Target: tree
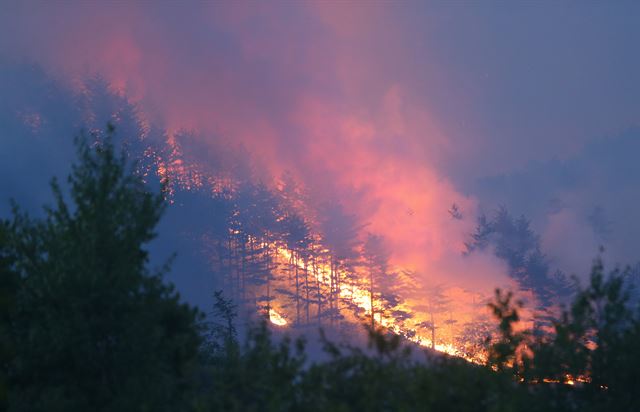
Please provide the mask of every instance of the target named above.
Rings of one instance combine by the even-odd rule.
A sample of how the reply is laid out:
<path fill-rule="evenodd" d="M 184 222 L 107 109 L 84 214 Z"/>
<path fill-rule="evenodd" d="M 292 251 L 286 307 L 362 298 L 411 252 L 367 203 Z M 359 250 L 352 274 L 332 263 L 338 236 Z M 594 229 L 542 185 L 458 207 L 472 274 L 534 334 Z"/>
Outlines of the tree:
<path fill-rule="evenodd" d="M 512 292 L 503 293 L 500 289 L 496 289 L 495 294 L 494 301 L 490 302 L 488 305 L 499 322 L 498 327 L 499 336 L 490 346 L 488 352 L 488 364 L 500 371 L 510 368 L 517 372 L 517 357 L 519 348 L 525 337 L 523 333 L 517 332 L 513 329 L 520 319 L 518 311 L 524 304 L 520 301 L 513 303 L 513 296 Z"/>
<path fill-rule="evenodd" d="M 436 331 L 439 327 L 436 321 L 435 316 L 449 311 L 451 302 L 444 292 L 444 284 L 438 284 L 430 287 L 424 287 L 421 293 L 425 296 L 427 300 L 425 308 L 429 315 L 430 319 L 429 321 L 424 321 L 418 324 L 420 328 L 431 330 L 431 348 L 435 350 L 436 342 Z"/>
<path fill-rule="evenodd" d="M 557 276 L 559 271 L 551 272 L 551 263 L 548 257 L 542 252 L 539 236 L 531 229 L 529 220 L 524 216 L 515 219 L 504 206 L 498 208 L 490 219 L 483 213 L 479 216 L 475 232 L 471 236 L 470 242 L 466 242 L 466 254 L 487 250 L 490 246 L 492 252 L 507 263 L 509 276 L 518 282 L 522 289 L 533 292 L 539 301 L 540 305 L 539 309 L 543 309 L 567 297 L 570 287 L 564 276 Z"/>
<path fill-rule="evenodd" d="M 362 229 L 362 225 L 358 224 L 356 216 L 347 213 L 342 205 L 337 203 L 324 205 L 323 210 L 324 219 L 320 223 L 323 243 L 326 248 L 329 262 L 329 294 L 328 301 L 329 307 L 328 312 L 332 324 L 335 318 L 340 319 L 341 285 L 343 281 L 341 274 L 349 273 L 353 273 L 353 265 L 355 261 L 359 256 L 358 251 L 358 232 Z"/>
<path fill-rule="evenodd" d="M 16 349 L 13 337 L 11 334 L 11 321 L 15 312 L 16 304 L 16 297 L 20 279 L 14 269 L 14 257 L 10 248 L 9 241 L 10 228 L 7 222 L 0 220 L 0 408 L 4 410 L 8 407 L 7 401 L 8 391 L 8 384 L 7 380 L 8 370 L 10 364 L 14 358 Z"/>
<path fill-rule="evenodd" d="M 211 320 L 207 323 L 205 341 L 203 347 L 206 351 L 206 355 L 211 358 L 222 356 L 227 357 L 237 352 L 237 331 L 234 322 L 237 316 L 237 306 L 232 300 L 225 297 L 222 290 L 214 291 L 213 298 L 213 309 L 210 315 Z"/>
<path fill-rule="evenodd" d="M 293 345 L 290 339 L 286 337 L 276 344 L 273 339 L 265 321 L 263 319 L 259 324 L 250 326 L 243 344 L 239 345 L 234 338 L 226 343 L 223 351 L 209 359 L 209 367 L 204 370 L 208 385 L 203 388 L 199 410 L 228 411 L 277 411 L 302 410 L 295 405 L 298 401 L 298 382 L 303 376 L 302 368 L 305 362 L 303 340 L 296 340 Z M 227 325 L 212 325 L 212 335 L 226 334 Z M 223 302 L 221 315 L 227 317 L 228 302 Z"/>
<path fill-rule="evenodd" d="M 15 342 L 16 354 L 9 366 L 9 411 L 50 411 L 181 410 L 186 406 L 190 369 L 196 358 L 200 340 L 196 323 L 200 315 L 197 310 L 181 302 L 172 285 L 163 283 L 162 276 L 169 266 L 155 272 L 149 269 L 149 258 L 144 246 L 156 236 L 154 230 L 164 210 L 163 196 L 149 192 L 124 154 L 117 156 L 112 142 L 113 128 L 109 127 L 106 137 L 92 144 L 84 136 L 76 139 L 78 159 L 68 179 L 70 193 L 66 196 L 55 178 L 51 184 L 55 201 L 54 206 L 46 207 L 44 219 L 33 219 L 16 208 L 11 224 L 10 245 L 20 279 L 16 297 L 17 305 L 11 320 L 11 335 Z"/>
<path fill-rule="evenodd" d="M 378 281 L 386 275 L 388 262 L 387 264 L 388 257 L 380 236 L 369 234 L 364 245 L 363 252 L 365 263 L 369 276 L 369 292 L 370 300 L 371 322 L 371 329 L 375 328 L 375 303 L 377 296 Z"/>
<path fill-rule="evenodd" d="M 552 330 L 541 334 L 534 334 L 529 331 L 516 332 L 513 327 L 518 321 L 518 306 L 513 305 L 511 293 L 503 294 L 498 289 L 495 301 L 490 305 L 499 321 L 499 337 L 489 349 L 489 364 L 500 370 L 509 370 L 515 374 L 519 381 L 540 383 L 545 382 L 571 383 L 580 382 L 580 391 L 575 393 L 573 398 L 558 398 L 563 392 L 548 392 L 555 397 L 551 402 L 568 404 L 572 410 L 637 410 L 640 403 L 635 395 L 640 388 L 637 377 L 637 371 L 640 366 L 640 357 L 637 348 L 640 343 L 640 323 L 639 316 L 630 305 L 626 282 L 628 274 L 617 269 L 605 275 L 603 263 L 598 259 L 592 268 L 589 284 L 584 288 L 579 289 L 569 309 L 564 309 L 559 318 L 553 320 Z"/>
<path fill-rule="evenodd" d="M 307 224 L 301 216 L 295 213 L 287 213 L 282 219 L 283 232 L 285 243 L 290 254 L 289 265 L 289 269 L 290 277 L 294 282 L 295 291 L 294 298 L 296 310 L 296 324 L 300 324 L 301 300 L 306 308 L 306 322 L 309 323 L 309 298 L 310 290 L 308 278 L 306 253 L 311 243 L 311 239 L 310 230 Z M 304 272 L 304 282 L 301 282 L 300 275 L 300 261 L 303 260 Z M 301 291 L 305 291 L 305 296 L 301 296 Z"/>
<path fill-rule="evenodd" d="M 380 306 L 380 313 L 385 309 L 390 309 L 396 306 L 399 302 L 397 291 L 400 287 L 400 280 L 398 274 L 389 270 L 389 253 L 384 243 L 384 239 L 377 235 L 369 234 L 363 246 L 363 258 L 369 277 L 368 287 L 369 291 L 371 311 L 371 327 L 374 328 L 375 324 L 376 305 Z M 397 313 L 404 317 L 406 314 Z"/>
<path fill-rule="evenodd" d="M 277 268 L 275 265 L 278 246 L 275 241 L 281 234 L 280 226 L 278 221 L 279 205 L 275 197 L 264 184 L 247 181 L 242 183 L 234 200 L 237 208 L 234 225 L 230 228 L 235 239 L 235 248 L 240 250 L 239 254 L 240 260 L 239 265 L 236 269 L 238 300 L 242 302 L 249 286 L 253 286 L 258 294 L 264 289 L 264 294 L 256 296 L 255 301 L 264 311 L 268 318 L 271 310 L 271 301 L 275 299 L 273 291 L 273 284 L 277 279 L 274 274 Z"/>

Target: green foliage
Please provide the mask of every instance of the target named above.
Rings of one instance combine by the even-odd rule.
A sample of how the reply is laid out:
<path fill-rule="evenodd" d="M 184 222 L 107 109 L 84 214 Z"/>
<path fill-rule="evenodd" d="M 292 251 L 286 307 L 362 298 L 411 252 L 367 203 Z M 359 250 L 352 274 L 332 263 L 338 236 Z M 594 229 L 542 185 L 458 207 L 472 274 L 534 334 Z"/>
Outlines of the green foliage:
<path fill-rule="evenodd" d="M 223 344 L 217 351 L 209 352 L 202 369 L 201 395 L 197 403 L 197 409 L 204 411 L 277 411 L 296 410 L 298 399 L 297 384 L 305 361 L 303 341 L 296 341 L 293 349 L 289 339 L 285 338 L 279 343 L 274 343 L 267 325 L 264 322 L 250 329 L 243 345 L 239 344 L 235 337 L 225 339 Z"/>
<path fill-rule="evenodd" d="M 162 195 L 149 193 L 129 166 L 124 155 L 116 156 L 109 129 L 108 137 L 92 146 L 84 137 L 76 140 L 78 159 L 68 179 L 70 191 L 67 197 L 56 180 L 51 183 L 56 204 L 47 208 L 45 219 L 33 219 L 16 208 L 9 230 L 8 250 L 15 256 L 13 266 L 19 275 L 14 311 L 2 324 L 9 327 L 16 349 L 7 368 L 9 383 L 9 411 L 43 411 L 180 410 L 186 403 L 185 395 L 191 368 L 196 357 L 199 339 L 196 323 L 198 312 L 181 301 L 172 286 L 162 283 L 162 272 L 148 270 L 148 254 L 143 246 L 155 237 L 154 229 L 164 210 Z"/>

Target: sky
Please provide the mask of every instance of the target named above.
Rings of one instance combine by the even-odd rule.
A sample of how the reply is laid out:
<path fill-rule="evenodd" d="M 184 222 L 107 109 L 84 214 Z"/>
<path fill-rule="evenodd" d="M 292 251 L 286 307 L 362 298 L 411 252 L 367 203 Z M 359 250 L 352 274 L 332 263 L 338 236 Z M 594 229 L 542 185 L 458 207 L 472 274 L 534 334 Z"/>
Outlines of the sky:
<path fill-rule="evenodd" d="M 220 161 L 214 153 L 221 144 L 244 147 L 265 180 L 289 171 L 313 193 L 318 202 L 339 202 L 374 233 L 384 235 L 396 264 L 457 282 L 502 283 L 500 263 L 489 257 L 461 261 L 460 255 L 479 215 L 504 204 L 514 215 L 527 215 L 553 263 L 569 272 L 584 273 L 603 243 L 610 263 L 629 264 L 639 260 L 636 237 L 640 229 L 639 197 L 640 167 L 636 158 L 640 148 L 640 4 L 636 2 L 510 2 L 432 1 L 410 2 L 26 2 L 2 1 L 0 5 L 0 170 L 9 178 L 0 184 L 7 197 L 42 203 L 50 173 L 63 173 L 72 155 L 70 139 L 62 145 L 53 134 L 70 136 L 87 121 L 88 106 L 101 104 L 99 96 L 88 97 L 86 81 L 99 76 L 121 103 L 131 105 L 157 139 L 170 139 L 188 129 L 196 135 L 199 162 Z M 596 210 L 607 223 L 605 231 L 589 223 Z M 465 218 L 453 221 L 447 212 L 455 202 Z M 108 106 L 92 112 L 108 113 Z"/>

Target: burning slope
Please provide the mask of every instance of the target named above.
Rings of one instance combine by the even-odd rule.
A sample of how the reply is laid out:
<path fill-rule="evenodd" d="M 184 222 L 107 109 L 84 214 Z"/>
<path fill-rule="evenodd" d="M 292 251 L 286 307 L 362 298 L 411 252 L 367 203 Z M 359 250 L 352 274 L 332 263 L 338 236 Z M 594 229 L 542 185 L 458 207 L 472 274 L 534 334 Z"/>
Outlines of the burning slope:
<path fill-rule="evenodd" d="M 339 269 L 336 277 L 350 280 L 337 285 L 336 290 L 340 300 L 344 301 L 346 307 L 355 307 L 355 313 L 361 315 L 356 317 L 361 321 L 365 318 L 374 316 L 372 322 L 421 345 L 452 355 L 466 356 L 451 343 L 435 343 L 414 328 L 404 325 L 405 321 L 394 317 L 391 310 L 387 310 L 383 307 L 383 303 L 380 299 L 372 298 L 371 290 L 367 290 L 366 281 L 368 274 L 360 272 L 355 275 Z M 327 286 L 331 283 L 331 266 L 322 263 L 313 267 L 314 280 Z M 281 249 L 279 254 L 281 265 L 291 261 L 291 253 L 286 249 Z M 272 312 L 270 319 L 276 325 L 283 325 L 281 316 Z M 395 311 L 410 310 L 403 302 L 393 307 Z M 296 262 L 299 269 L 306 269 L 304 262 Z M 342 316 L 348 317 L 347 313 Z"/>
<path fill-rule="evenodd" d="M 221 276 L 227 292 L 238 302 L 262 312 L 275 325 L 282 327 L 314 327 L 326 325 L 372 323 L 376 326 L 385 328 L 423 346 L 472 360 L 482 357 L 478 342 L 484 337 L 474 332 L 477 326 L 487 328 L 488 320 L 477 313 L 485 302 L 483 295 L 462 288 L 442 285 L 425 286 L 424 277 L 394 263 L 381 236 L 367 235 L 368 227 L 357 224 L 352 215 L 337 216 L 334 207 L 332 218 L 328 220 L 322 209 L 312 207 L 303 187 L 288 174 L 271 188 L 259 182 L 227 180 L 222 184 L 200 164 L 179 159 L 181 150 L 175 139 L 170 139 L 171 156 L 178 157 L 168 161 L 160 161 L 159 174 L 172 183 L 170 193 L 180 190 L 206 190 L 214 201 L 226 204 L 227 215 L 220 217 L 220 230 L 206 233 L 204 239 L 213 271 Z"/>

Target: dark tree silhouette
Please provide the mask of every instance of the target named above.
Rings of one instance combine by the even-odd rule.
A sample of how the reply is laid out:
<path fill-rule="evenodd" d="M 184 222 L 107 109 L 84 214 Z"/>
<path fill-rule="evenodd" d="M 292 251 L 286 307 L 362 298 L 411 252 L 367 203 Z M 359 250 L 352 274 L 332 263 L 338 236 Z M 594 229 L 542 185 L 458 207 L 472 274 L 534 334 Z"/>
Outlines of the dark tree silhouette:
<path fill-rule="evenodd" d="M 198 311 L 181 302 L 173 287 L 162 282 L 162 272 L 148 270 L 148 253 L 143 246 L 155 237 L 154 229 L 165 209 L 162 195 L 149 193 L 124 155 L 116 156 L 109 128 L 107 136 L 92 145 L 83 137 L 77 139 L 78 160 L 68 178 L 69 196 L 63 194 L 62 187 L 54 180 L 52 184 L 55 204 L 46 208 L 46 218 L 36 221 L 17 209 L 11 223 L 10 248 L 15 254 L 15 267 L 20 277 L 16 298 L 17 305 L 9 323 L 16 350 L 8 368 L 10 390 L 9 409 L 17 411 L 86 410 L 104 411 L 117 410 L 180 410 L 186 406 L 186 385 L 200 342 L 196 326 Z"/>
<path fill-rule="evenodd" d="M 4 221 L 0 220 L 0 372 L 0 407 L 4 409 L 8 408 L 8 398 L 9 383 L 7 379 L 11 364 L 14 358 L 16 349 L 15 345 L 16 343 L 12 333 L 11 323 L 17 308 L 17 295 L 20 284 L 20 279 L 17 272 L 14 269 L 15 260 L 10 242 L 10 230 L 9 223 Z"/>
<path fill-rule="evenodd" d="M 466 253 L 488 250 L 507 263 L 510 277 L 517 281 L 522 290 L 533 291 L 539 302 L 538 310 L 543 311 L 553 303 L 562 303 L 571 292 L 571 284 L 561 272 L 551 272 L 551 264 L 547 256 L 542 252 L 539 238 L 530 227 L 530 223 L 524 216 L 514 219 L 505 207 L 500 207 L 491 219 L 483 214 L 479 216 L 476 230 L 471 236 L 471 240 L 466 243 Z"/>

